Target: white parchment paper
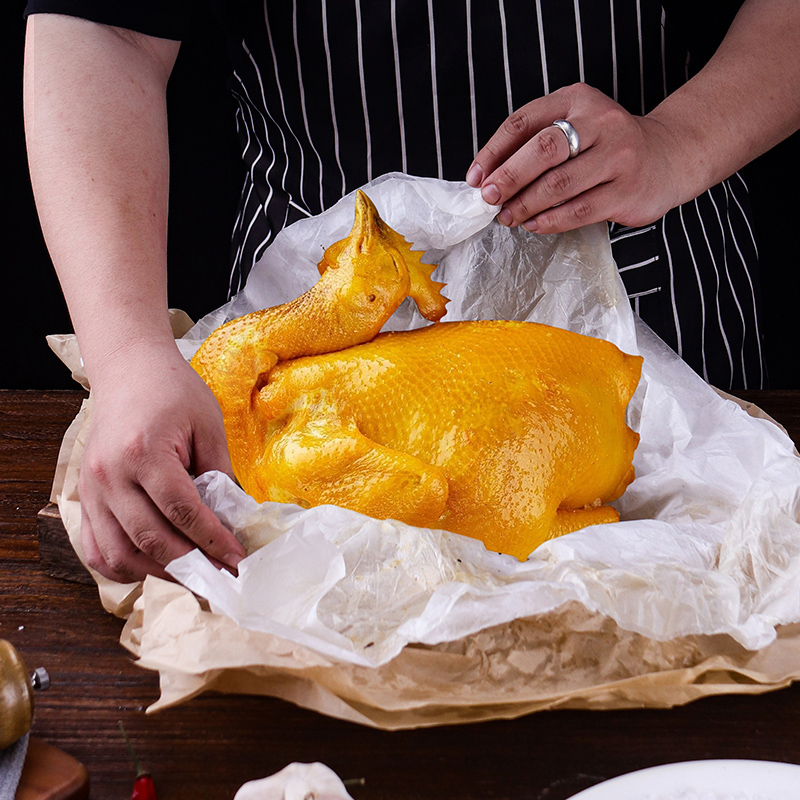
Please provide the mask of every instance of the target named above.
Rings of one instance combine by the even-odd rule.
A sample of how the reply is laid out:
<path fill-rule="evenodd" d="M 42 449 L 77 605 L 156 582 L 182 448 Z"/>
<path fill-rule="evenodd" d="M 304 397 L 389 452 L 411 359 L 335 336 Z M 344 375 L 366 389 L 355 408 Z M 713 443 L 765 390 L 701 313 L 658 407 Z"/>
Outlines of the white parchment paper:
<path fill-rule="evenodd" d="M 754 418 L 703 382 L 633 316 L 614 265 L 604 224 L 557 236 L 537 236 L 494 224 L 495 211 L 466 185 L 389 174 L 364 188 L 385 220 L 440 266 L 433 277 L 448 284 L 444 292 L 451 299 L 445 319 L 519 319 L 544 322 L 613 341 L 626 352 L 644 355 L 643 378 L 629 409 L 630 423 L 642 436 L 634 461 L 637 478 L 617 504 L 622 522 L 588 528 L 541 545 L 525 563 L 486 551 L 480 542 L 445 532 L 414 528 L 395 521 L 379 521 L 330 505 L 306 510 L 286 504 L 257 504 L 222 474 L 209 473 L 196 481 L 203 497 L 249 548 L 238 577 L 217 571 L 197 550 L 170 564 L 169 573 L 243 627 L 274 634 L 337 661 L 372 667 L 388 663 L 410 642 L 433 644 L 454 641 L 491 626 L 545 613 L 575 601 L 614 620 L 621 628 L 661 641 L 688 635 L 728 634 L 747 649 L 758 650 L 775 639 L 775 626 L 800 620 L 800 462 L 788 437 L 770 422 Z M 319 279 L 316 264 L 326 246 L 346 235 L 352 225 L 354 200 L 351 194 L 320 217 L 298 222 L 282 232 L 253 271 L 243 292 L 227 305 L 200 321 L 179 344 L 189 357 L 205 336 L 224 320 L 296 297 Z M 398 330 L 426 324 L 407 300 L 387 326 Z"/>

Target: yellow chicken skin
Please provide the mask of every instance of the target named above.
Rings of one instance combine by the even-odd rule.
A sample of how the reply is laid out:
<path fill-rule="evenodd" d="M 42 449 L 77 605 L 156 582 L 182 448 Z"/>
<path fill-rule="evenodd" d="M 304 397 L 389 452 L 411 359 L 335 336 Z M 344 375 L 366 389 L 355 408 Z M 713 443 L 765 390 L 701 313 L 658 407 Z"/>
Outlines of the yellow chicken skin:
<path fill-rule="evenodd" d="M 378 334 L 381 326 L 408 293 L 428 319 L 440 319 L 446 301 L 417 253 L 382 221 L 367 195 L 358 193 L 354 228 L 347 238 L 329 247 L 320 265 L 321 280 L 296 301 L 234 320 L 211 334 L 191 362 L 216 394 L 223 412 L 234 471 L 244 490 L 256 498 L 309 506 L 332 503 L 381 519 L 390 518 L 419 526 L 444 529 L 482 540 L 488 548 L 524 559 L 544 540 L 593 524 L 619 520 L 617 512 L 606 504 L 619 497 L 634 478 L 632 460 L 639 436 L 625 425 L 625 409 L 638 383 L 642 359 L 624 354 L 609 342 L 534 323 L 495 321 L 438 323 L 416 331 Z"/>

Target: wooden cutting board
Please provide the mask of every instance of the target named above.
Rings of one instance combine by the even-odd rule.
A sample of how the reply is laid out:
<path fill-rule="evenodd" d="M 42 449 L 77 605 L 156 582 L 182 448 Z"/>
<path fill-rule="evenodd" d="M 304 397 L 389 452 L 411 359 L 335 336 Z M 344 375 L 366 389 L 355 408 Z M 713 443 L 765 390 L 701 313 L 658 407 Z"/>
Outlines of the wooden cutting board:
<path fill-rule="evenodd" d="M 86 768 L 70 755 L 36 737 L 30 737 L 25 761 L 15 800 L 86 800 L 89 796 L 89 776 Z"/>
<path fill-rule="evenodd" d="M 40 564 L 43 571 L 52 577 L 92 585 L 94 581 L 89 573 L 80 561 L 71 544 L 66 530 L 59 514 L 58 506 L 54 503 L 50 503 L 37 514 L 37 528 Z"/>

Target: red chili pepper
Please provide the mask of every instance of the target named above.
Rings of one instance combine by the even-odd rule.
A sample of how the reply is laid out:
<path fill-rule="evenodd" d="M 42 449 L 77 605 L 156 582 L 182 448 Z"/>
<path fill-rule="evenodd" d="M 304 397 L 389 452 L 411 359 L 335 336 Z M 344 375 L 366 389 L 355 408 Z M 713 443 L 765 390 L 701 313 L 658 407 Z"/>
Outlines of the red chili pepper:
<path fill-rule="evenodd" d="M 121 721 L 118 724 L 124 738 L 136 770 L 136 775 L 131 796 L 131 800 L 157 800 L 157 795 L 154 782 L 152 776 L 141 768 L 140 764 Z"/>
<path fill-rule="evenodd" d="M 157 800 L 157 796 L 153 779 L 151 775 L 147 773 L 140 773 L 135 780 L 131 797 L 131 800 Z"/>

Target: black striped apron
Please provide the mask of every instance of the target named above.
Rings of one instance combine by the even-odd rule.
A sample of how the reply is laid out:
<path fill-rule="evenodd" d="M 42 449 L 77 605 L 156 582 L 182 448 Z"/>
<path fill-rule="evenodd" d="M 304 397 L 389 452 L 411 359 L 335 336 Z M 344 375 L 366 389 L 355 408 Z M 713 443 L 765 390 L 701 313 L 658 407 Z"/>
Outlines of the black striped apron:
<path fill-rule="evenodd" d="M 233 50 L 233 91 L 238 103 L 237 122 L 246 174 L 234 231 L 230 294 L 238 292 L 253 265 L 283 226 L 326 209 L 347 192 L 384 173 L 394 171 L 461 181 L 475 153 L 514 109 L 561 86 L 583 81 L 602 90 L 634 114 L 645 114 L 692 75 L 685 38 L 673 30 L 661 3 L 644 0 L 383 0 L 270 0 L 249 13 L 241 29 L 246 32 Z M 747 188 L 737 174 L 693 201 L 671 211 L 660 221 L 636 230 L 610 224 L 613 251 L 634 310 L 703 377 L 720 388 L 759 388 L 765 380 L 758 320 L 757 252 L 750 224 Z"/>

